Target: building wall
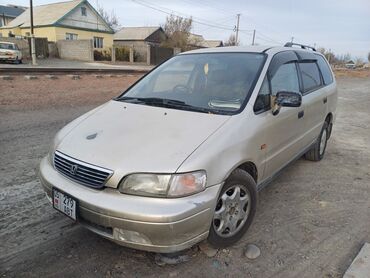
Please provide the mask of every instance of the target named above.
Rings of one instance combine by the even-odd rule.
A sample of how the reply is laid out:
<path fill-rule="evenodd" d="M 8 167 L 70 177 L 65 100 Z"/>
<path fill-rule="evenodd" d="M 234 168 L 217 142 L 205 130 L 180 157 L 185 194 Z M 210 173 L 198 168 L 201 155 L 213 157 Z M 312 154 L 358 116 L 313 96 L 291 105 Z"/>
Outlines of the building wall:
<path fill-rule="evenodd" d="M 50 41 L 55 41 L 56 37 L 55 27 L 41 27 L 37 28 L 34 28 L 34 33 L 35 37 L 47 38 L 49 42 Z M 30 32 L 30 28 L 23 28 L 25 29 L 21 29 L 22 35 L 23 36 L 29 36 Z"/>
<path fill-rule="evenodd" d="M 89 40 L 59 40 L 57 41 L 57 45 L 59 56 L 60 58 L 65 59 L 73 60 L 88 61 L 92 61 L 94 60 L 93 53 L 93 44 L 92 40 L 87 39 Z"/>
<path fill-rule="evenodd" d="M 56 29 L 56 39 L 53 41 L 64 40 L 66 39 L 66 33 L 70 33 L 77 34 L 78 36 L 78 40 L 91 40 L 95 37 L 102 37 L 103 39 L 103 49 L 107 49 L 112 47 L 113 43 L 113 34 L 105 33 L 90 31 L 81 30 L 68 28 L 59 27 L 55 27 Z"/>
<path fill-rule="evenodd" d="M 35 37 L 44 37 L 48 39 L 48 41 L 56 42 L 59 40 L 66 40 L 66 33 L 72 33 L 78 35 L 78 40 L 87 40 L 85 39 L 91 40 L 95 37 L 103 37 L 103 49 L 107 50 L 112 47 L 113 43 L 113 34 L 105 33 L 90 31 L 75 29 L 60 27 L 36 27 L 34 29 Z M 14 28 L 10 29 L 0 29 L 3 37 L 7 37 L 10 30 L 13 34 L 17 36 L 28 36 L 28 33 L 30 33 L 30 28 Z"/>
<path fill-rule="evenodd" d="M 9 31 L 11 31 L 11 33 L 17 36 L 21 36 L 22 35 L 21 30 L 21 29 L 17 27 L 18 28 L 4 29 L 0 29 L 0 32 L 2 37 L 8 37 Z"/>
<path fill-rule="evenodd" d="M 34 28 L 34 31 L 35 37 L 40 37 L 47 38 L 49 42 L 50 41 L 56 41 L 56 36 L 55 27 L 36 27 L 38 28 Z M 16 27 L 18 28 L 14 28 L 0 29 L 0 34 L 1 32 L 3 37 L 8 37 L 9 31 L 10 31 L 16 36 L 21 36 L 25 37 L 29 36 L 30 32 L 30 28 L 22 28 Z"/>

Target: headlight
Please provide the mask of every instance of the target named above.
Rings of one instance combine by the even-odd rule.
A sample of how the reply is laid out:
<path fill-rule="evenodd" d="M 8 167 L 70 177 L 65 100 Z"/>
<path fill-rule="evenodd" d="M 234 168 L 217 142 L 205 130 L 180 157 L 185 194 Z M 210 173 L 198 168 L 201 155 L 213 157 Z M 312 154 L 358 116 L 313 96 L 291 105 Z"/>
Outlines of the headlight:
<path fill-rule="evenodd" d="M 126 177 L 119 185 L 119 191 L 122 193 L 136 195 L 158 197 L 179 197 L 194 194 L 204 190 L 206 183 L 206 175 L 205 171 L 197 171 L 195 172 L 169 175 L 171 174 L 133 174 Z"/>

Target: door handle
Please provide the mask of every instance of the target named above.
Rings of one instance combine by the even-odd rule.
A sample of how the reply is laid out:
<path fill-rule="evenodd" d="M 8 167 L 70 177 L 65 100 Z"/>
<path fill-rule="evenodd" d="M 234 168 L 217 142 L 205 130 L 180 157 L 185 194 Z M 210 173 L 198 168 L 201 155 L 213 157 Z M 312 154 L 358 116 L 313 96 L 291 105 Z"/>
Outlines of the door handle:
<path fill-rule="evenodd" d="M 324 105 L 326 102 L 327 104 L 327 98 L 326 96 L 323 100 Z"/>
<path fill-rule="evenodd" d="M 304 110 L 303 110 L 299 112 L 298 115 L 298 119 L 302 118 L 304 115 Z"/>

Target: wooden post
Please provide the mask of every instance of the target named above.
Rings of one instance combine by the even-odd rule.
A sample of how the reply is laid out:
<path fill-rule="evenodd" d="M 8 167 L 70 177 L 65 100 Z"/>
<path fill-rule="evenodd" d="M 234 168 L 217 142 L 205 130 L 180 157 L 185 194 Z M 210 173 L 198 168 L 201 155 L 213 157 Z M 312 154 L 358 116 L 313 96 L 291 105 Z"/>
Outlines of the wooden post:
<path fill-rule="evenodd" d="M 116 56 L 115 53 L 116 55 L 115 50 L 116 50 L 115 45 L 112 45 L 112 49 L 111 58 L 112 63 L 115 63 L 116 61 Z"/>
<path fill-rule="evenodd" d="M 147 60 L 146 58 L 147 65 L 150 65 L 151 63 L 151 46 L 149 43 L 147 46 L 147 58 L 146 56 Z"/>
<path fill-rule="evenodd" d="M 130 47 L 129 60 L 129 62 L 133 63 L 134 61 L 134 51 L 133 47 Z"/>

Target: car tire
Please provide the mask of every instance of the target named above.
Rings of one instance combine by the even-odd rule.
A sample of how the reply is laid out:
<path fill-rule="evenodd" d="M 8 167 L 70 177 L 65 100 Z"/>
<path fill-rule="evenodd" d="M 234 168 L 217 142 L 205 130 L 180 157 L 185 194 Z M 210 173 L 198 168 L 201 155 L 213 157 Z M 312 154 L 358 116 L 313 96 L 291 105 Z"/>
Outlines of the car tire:
<path fill-rule="evenodd" d="M 306 160 L 315 161 L 319 161 L 324 157 L 328 139 L 329 137 L 329 126 L 327 121 L 325 121 L 319 136 L 316 141 L 313 147 L 305 154 L 305 158 Z"/>
<path fill-rule="evenodd" d="M 250 226 L 255 215 L 257 204 L 257 190 L 256 183 L 252 176 L 242 169 L 235 169 L 227 179 L 217 199 L 217 202 L 208 237 L 208 242 L 214 247 L 219 248 L 223 248 L 231 245 L 238 241 L 246 232 Z"/>

